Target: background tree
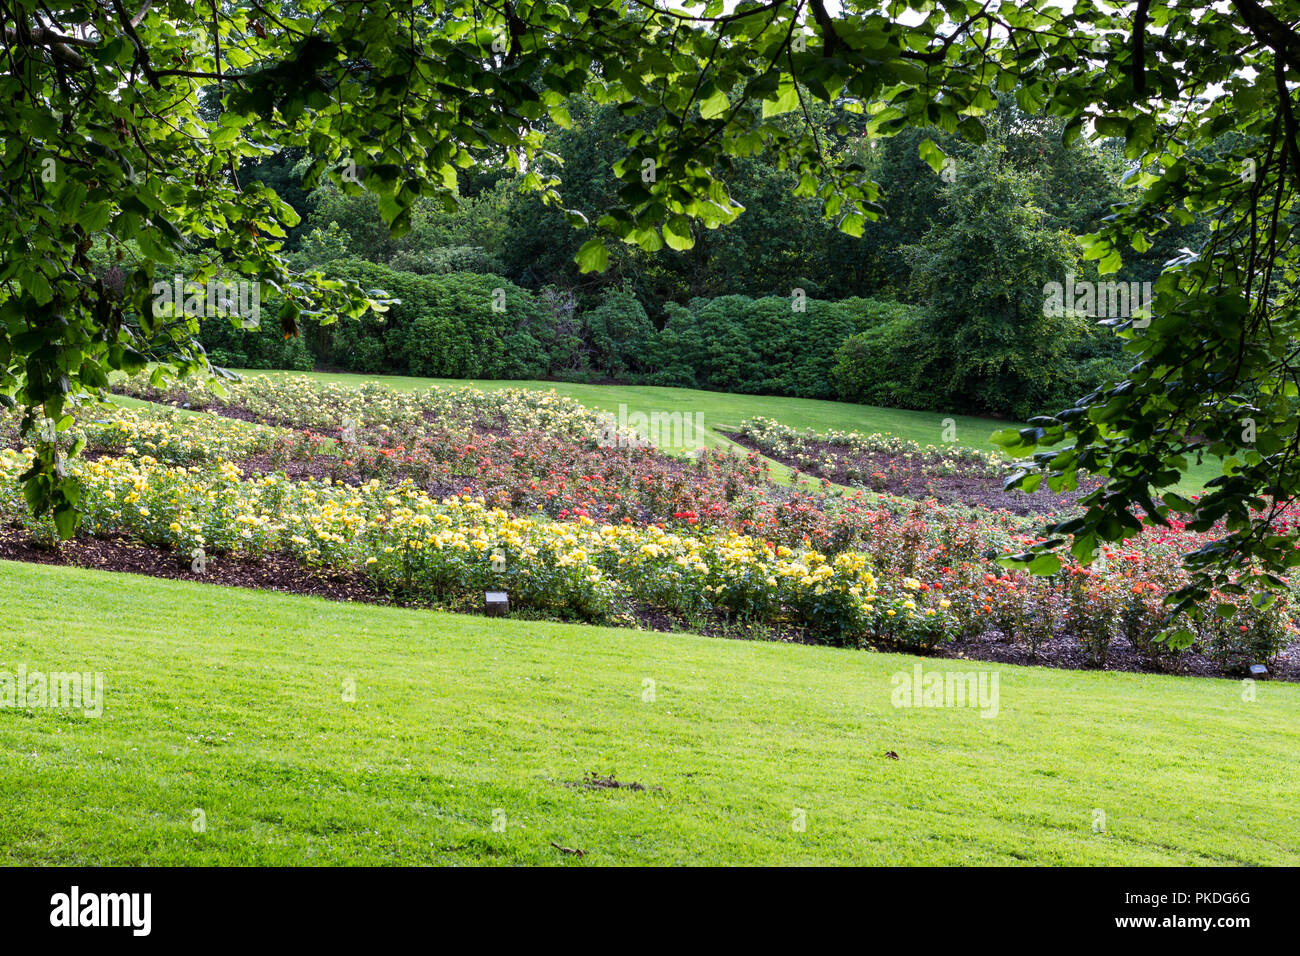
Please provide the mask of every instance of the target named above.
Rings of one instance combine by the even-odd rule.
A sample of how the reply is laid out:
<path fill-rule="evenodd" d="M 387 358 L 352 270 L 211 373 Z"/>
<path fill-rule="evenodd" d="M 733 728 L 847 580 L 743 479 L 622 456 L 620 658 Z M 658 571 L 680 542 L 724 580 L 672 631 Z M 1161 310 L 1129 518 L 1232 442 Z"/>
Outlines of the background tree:
<path fill-rule="evenodd" d="M 967 409 L 1024 418 L 1061 399 L 1064 388 L 1076 385 L 1073 357 L 1076 345 L 1090 333 L 1087 320 L 1070 311 L 1056 318 L 1045 313 L 1043 289 L 1050 282 L 1064 282 L 1067 273 L 1079 272 L 1081 251 L 1067 230 L 1050 228 L 1047 214 L 1034 204 L 1033 178 L 1011 164 L 1004 149 L 985 148 L 972 155 L 944 192 L 944 203 L 936 223 L 917 245 L 906 249 L 913 271 L 912 281 L 928 307 L 917 328 L 917 387 L 933 395 L 939 407 Z"/>

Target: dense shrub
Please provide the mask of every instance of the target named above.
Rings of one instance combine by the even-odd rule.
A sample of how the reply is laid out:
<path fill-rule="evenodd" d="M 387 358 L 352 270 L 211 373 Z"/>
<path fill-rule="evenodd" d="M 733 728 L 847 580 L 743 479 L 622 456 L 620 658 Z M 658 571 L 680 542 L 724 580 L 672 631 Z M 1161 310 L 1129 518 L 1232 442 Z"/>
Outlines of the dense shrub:
<path fill-rule="evenodd" d="M 410 374 L 411 367 L 405 352 L 405 333 L 414 317 L 431 306 L 423 278 L 410 273 L 396 272 L 380 265 L 357 259 L 341 259 L 319 266 L 326 274 L 357 280 L 363 287 L 400 300 L 385 313 L 368 313 L 358 320 L 343 319 L 333 324 L 312 330 L 312 347 L 322 362 L 331 367 L 369 374 L 385 372 L 393 374 Z"/>
<path fill-rule="evenodd" d="M 420 280 L 429 302 L 410 322 L 403 342 L 412 375 L 458 378 L 543 378 L 553 361 L 547 346 L 554 346 L 554 329 L 532 295 L 498 276 L 455 273 Z"/>
<path fill-rule="evenodd" d="M 641 303 L 629 289 L 611 288 L 603 293 L 598 303 L 582 315 L 583 334 L 586 342 L 589 368 L 597 378 L 623 380 L 648 370 L 651 361 L 656 331 Z"/>
<path fill-rule="evenodd" d="M 332 366 L 360 372 L 463 378 L 545 378 L 572 362 L 576 345 L 571 336 L 565 336 L 554 311 L 543 307 L 535 296 L 496 275 L 461 273 L 418 275 L 359 260 L 340 260 L 326 265 L 325 272 L 357 280 L 368 289 L 378 289 L 399 300 L 383 316 L 369 315 L 358 321 L 342 321 L 320 330 L 318 346 L 322 359 Z"/>
<path fill-rule="evenodd" d="M 906 315 L 879 322 L 868 329 L 844 340 L 835 352 L 831 378 L 839 396 L 845 400 L 872 405 L 911 408 L 927 408 L 931 400 L 924 387 L 918 385 L 916 372 L 919 325 L 914 315 Z"/>
<path fill-rule="evenodd" d="M 265 287 L 260 291 L 257 314 L 238 317 L 231 315 L 209 315 L 198 318 L 198 337 L 212 364 L 228 368 L 311 370 L 316 360 L 302 336 L 285 336 L 278 319 L 282 301 L 278 295 L 268 294 Z M 202 262 L 197 256 L 179 258 L 170 271 L 188 282 L 201 273 Z M 222 271 L 213 278 L 218 282 L 242 281 L 238 275 Z"/>
<path fill-rule="evenodd" d="M 659 336 L 655 352 L 656 384 L 689 386 L 728 392 L 832 398 L 836 392 L 831 376 L 836 345 L 852 335 L 907 308 L 870 299 L 848 299 L 836 302 L 808 299 L 802 302 L 803 311 L 797 311 L 794 298 L 772 296 L 758 299 L 735 295 L 709 299 L 694 299 L 687 306 L 668 305 L 668 323 Z"/>
<path fill-rule="evenodd" d="M 250 329 L 236 328 L 227 317 L 211 317 L 201 321 L 200 338 L 211 362 L 219 366 L 233 368 L 311 370 L 316 362 L 302 336 L 285 337 L 275 317 L 278 302 L 262 303 L 262 320 L 258 327 Z"/>
<path fill-rule="evenodd" d="M 504 270 L 500 260 L 479 246 L 445 246 L 421 250 L 402 250 L 395 254 L 389 264 L 391 269 L 424 275 L 460 272 L 499 274 Z"/>

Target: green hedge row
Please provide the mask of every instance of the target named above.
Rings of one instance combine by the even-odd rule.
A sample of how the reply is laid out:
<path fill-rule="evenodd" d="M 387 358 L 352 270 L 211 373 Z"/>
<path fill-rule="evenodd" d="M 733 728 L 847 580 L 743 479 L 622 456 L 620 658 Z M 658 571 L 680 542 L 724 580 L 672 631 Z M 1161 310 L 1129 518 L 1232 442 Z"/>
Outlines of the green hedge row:
<path fill-rule="evenodd" d="M 788 395 L 797 397 L 832 398 L 837 394 L 831 375 L 838 346 L 851 336 L 888 321 L 915 319 L 915 307 L 865 298 L 830 301 L 776 296 L 754 299 L 736 294 L 711 299 L 694 299 L 685 306 L 667 305 L 668 323 L 658 336 L 653 353 L 653 383 L 739 393 Z"/>
<path fill-rule="evenodd" d="M 642 370 L 628 355 L 636 352 L 655 333 L 649 318 L 634 297 L 617 289 L 607 293 L 598 307 L 580 315 L 573 300 L 552 292 L 534 294 L 497 275 L 460 272 L 419 275 L 360 260 L 340 260 L 326 265 L 325 272 L 348 278 L 400 300 L 383 315 L 369 315 L 358 321 L 342 321 L 312 331 L 312 347 L 323 364 L 352 371 L 452 378 L 520 379 L 618 379 Z"/>
<path fill-rule="evenodd" d="M 924 409 L 963 410 L 1018 416 L 1044 399 L 1008 376 L 999 391 L 969 392 L 944 385 L 955 373 L 977 359 L 937 330 L 922 307 L 864 298 L 829 301 L 803 298 L 727 296 L 668 305 L 665 328 L 656 329 L 633 293 L 610 288 L 590 308 L 578 309 L 573 298 L 548 290 L 532 293 L 497 275 L 462 272 L 419 274 L 356 259 L 339 259 L 323 269 L 399 300 L 384 314 L 305 328 L 305 338 L 283 339 L 274 321 L 257 330 L 234 330 L 226 320 L 207 320 L 203 327 L 204 344 L 214 362 L 232 367 L 305 369 L 316 364 L 347 371 L 446 378 L 608 381 L 826 399 L 841 398 L 866 404 Z M 1051 363 L 1031 355 L 1037 383 L 1050 382 L 1050 401 L 1067 401 L 1118 369 L 1112 346 L 1090 333 L 1062 348 Z"/>
<path fill-rule="evenodd" d="M 836 346 L 854 333 L 890 317 L 914 312 L 906 306 L 858 298 L 839 302 L 734 296 L 693 300 L 685 306 L 670 306 L 667 327 L 658 331 L 633 293 L 618 288 L 607 290 L 592 307 L 580 311 L 572 300 L 551 291 L 530 292 L 497 275 L 472 273 L 416 274 L 354 258 L 328 262 L 322 270 L 399 300 L 387 312 L 305 329 L 305 339 L 283 340 L 272 322 L 255 331 L 234 330 L 222 319 L 204 322 L 203 340 L 214 362 L 236 367 L 310 367 L 312 362 L 347 371 L 453 378 L 586 380 L 661 384 L 723 391 L 831 398 L 836 394 L 830 375 Z"/>

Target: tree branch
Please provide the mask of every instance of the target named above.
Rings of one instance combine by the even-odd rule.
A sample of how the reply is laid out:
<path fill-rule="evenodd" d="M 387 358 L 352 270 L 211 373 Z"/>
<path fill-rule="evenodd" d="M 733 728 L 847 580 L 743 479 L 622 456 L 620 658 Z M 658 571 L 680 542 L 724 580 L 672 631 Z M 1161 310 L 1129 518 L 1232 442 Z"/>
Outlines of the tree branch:
<path fill-rule="evenodd" d="M 1149 0 L 1139 0 L 1135 14 L 1132 41 L 1132 60 L 1130 65 L 1135 96 L 1139 98 L 1144 97 L 1146 92 L 1145 71 L 1145 32 L 1148 16 Z"/>

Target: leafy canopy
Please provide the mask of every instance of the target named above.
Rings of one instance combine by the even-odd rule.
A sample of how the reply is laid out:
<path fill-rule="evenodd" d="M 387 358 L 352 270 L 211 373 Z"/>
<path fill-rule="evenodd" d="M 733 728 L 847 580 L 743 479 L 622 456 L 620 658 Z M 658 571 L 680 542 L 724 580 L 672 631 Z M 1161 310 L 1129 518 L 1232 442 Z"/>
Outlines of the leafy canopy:
<path fill-rule="evenodd" d="M 285 334 L 303 318 L 357 314 L 383 304 L 354 285 L 290 269 L 280 251 L 294 214 L 269 187 L 240 181 L 240 164 L 277 148 L 300 148 L 307 157 L 305 189 L 331 178 L 343 191 L 374 193 L 384 220 L 401 234 L 419 197 L 454 205 L 458 172 L 478 163 L 506 163 L 547 200 L 558 203 L 555 178 L 544 174 L 548 132 L 567 125 L 566 98 L 579 91 L 630 114 L 654 109 L 656 120 L 631 130 L 613 168 L 622 185 L 576 257 L 585 270 L 601 270 L 616 239 L 650 250 L 690 248 L 697 230 L 727 225 L 741 212 L 725 184 L 736 161 L 758 154 L 798 175 L 797 191 L 850 236 L 881 212 L 878 190 L 848 153 L 829 154 L 811 116 L 818 102 L 860 111 L 870 138 L 928 126 L 979 145 L 986 136 L 982 120 L 1009 93 L 1025 113 L 1059 117 L 1067 143 L 1080 135 L 1120 138 L 1138 190 L 1086 249 L 1104 275 L 1120 272 L 1127 251 L 1149 249 L 1160 232 L 1200 211 L 1217 222 L 1205 247 L 1184 252 L 1161 277 L 1149 328 L 1123 328 L 1136 362 L 1129 376 L 1007 440 L 1058 486 L 1071 486 L 1081 468 L 1110 478 L 1081 518 L 1054 530 L 1081 555 L 1138 530 L 1137 508 L 1158 523 L 1179 510 L 1198 528 L 1226 519 L 1230 537 L 1191 558 L 1208 571 L 1257 557 L 1277 570 L 1300 561 L 1293 535 L 1254 511 L 1291 496 L 1300 481 L 1300 438 L 1295 427 L 1295 189 L 1300 166 L 1293 86 L 1300 81 L 1300 1 L 1185 3 L 1148 0 L 1122 6 L 1079 0 L 1066 9 L 987 0 L 863 2 L 684 0 L 673 7 L 658 0 L 295 2 L 0 0 L 4 153 L 0 179 L 0 394 L 60 428 L 70 424 L 66 407 L 117 369 L 136 370 L 152 359 L 203 367 L 193 317 L 151 309 L 151 284 L 182 250 L 206 252 L 210 270 L 231 269 L 278 292 Z M 42 440 L 26 487 L 33 507 L 52 510 L 62 533 L 73 531 L 77 493 L 53 441 Z M 1223 456 L 1226 472 L 1197 503 L 1165 493 L 1191 458 Z M 98 239 L 123 263 L 114 282 L 94 273 L 87 254 Z M 939 172 L 945 153 L 927 137 L 919 154 Z M 1241 145 L 1225 153 L 1206 150 L 1232 131 Z"/>

